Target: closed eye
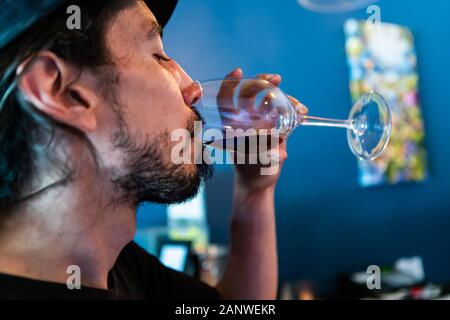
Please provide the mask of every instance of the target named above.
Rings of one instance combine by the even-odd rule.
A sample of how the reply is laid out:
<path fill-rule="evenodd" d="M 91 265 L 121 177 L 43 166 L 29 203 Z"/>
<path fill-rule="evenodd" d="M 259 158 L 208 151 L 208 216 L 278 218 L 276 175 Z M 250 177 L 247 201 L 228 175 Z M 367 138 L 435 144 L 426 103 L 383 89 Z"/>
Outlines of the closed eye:
<path fill-rule="evenodd" d="M 160 54 L 154 54 L 153 56 L 159 61 L 163 61 L 168 62 L 172 60 L 173 59 L 171 59 L 168 57 L 164 55 Z"/>

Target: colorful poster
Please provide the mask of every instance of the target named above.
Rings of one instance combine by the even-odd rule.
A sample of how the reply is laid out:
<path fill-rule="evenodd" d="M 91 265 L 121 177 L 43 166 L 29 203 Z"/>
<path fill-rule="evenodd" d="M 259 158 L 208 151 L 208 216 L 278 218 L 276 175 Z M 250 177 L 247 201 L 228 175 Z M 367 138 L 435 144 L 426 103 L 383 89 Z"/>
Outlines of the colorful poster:
<path fill-rule="evenodd" d="M 419 102 L 418 86 L 417 57 L 415 52 L 413 34 L 406 28 L 395 24 L 383 23 L 376 25 L 351 19 L 345 23 L 346 49 L 350 74 L 350 91 L 354 103 L 363 93 L 373 90 L 383 96 L 391 109 L 393 125 L 390 141 L 383 155 L 374 161 L 358 161 L 360 186 L 371 186 L 423 180 L 427 177 L 426 152 L 424 145 L 424 125 Z"/>

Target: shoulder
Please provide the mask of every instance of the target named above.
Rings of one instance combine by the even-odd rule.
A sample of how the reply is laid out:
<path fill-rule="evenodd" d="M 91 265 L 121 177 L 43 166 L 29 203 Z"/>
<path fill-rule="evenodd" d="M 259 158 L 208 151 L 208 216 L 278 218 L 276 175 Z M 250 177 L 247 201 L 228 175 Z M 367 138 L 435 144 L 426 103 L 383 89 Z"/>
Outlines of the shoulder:
<path fill-rule="evenodd" d="M 116 264 L 130 264 L 133 266 L 139 266 L 142 264 L 146 265 L 150 264 L 154 264 L 156 265 L 160 263 L 157 258 L 150 254 L 133 241 L 126 245 L 123 249 L 120 254 L 117 260 Z"/>
<path fill-rule="evenodd" d="M 140 284 L 140 289 L 146 298 L 151 299 L 174 299 L 203 300 L 218 299 L 219 295 L 216 289 L 209 286 L 198 280 L 176 271 L 168 268 L 161 264 L 157 258 L 147 252 L 134 242 L 130 242 L 121 252 L 112 272 L 117 281 L 126 280 Z"/>

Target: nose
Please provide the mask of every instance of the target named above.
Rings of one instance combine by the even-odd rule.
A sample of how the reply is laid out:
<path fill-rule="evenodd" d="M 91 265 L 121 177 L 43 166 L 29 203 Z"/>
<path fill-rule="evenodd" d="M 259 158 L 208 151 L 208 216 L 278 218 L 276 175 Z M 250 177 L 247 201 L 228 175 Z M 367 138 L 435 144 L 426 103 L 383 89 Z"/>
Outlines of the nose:
<path fill-rule="evenodd" d="M 170 71 L 178 83 L 185 103 L 187 106 L 191 106 L 201 99 L 202 95 L 202 89 L 200 83 L 197 81 L 193 81 L 191 77 L 187 74 L 181 66 L 174 61 L 173 60 L 170 66 Z"/>
<path fill-rule="evenodd" d="M 200 83 L 197 81 L 193 81 L 192 83 L 185 88 L 182 92 L 183 97 L 186 104 L 186 105 L 191 106 L 198 102 L 202 96 L 202 89 Z"/>

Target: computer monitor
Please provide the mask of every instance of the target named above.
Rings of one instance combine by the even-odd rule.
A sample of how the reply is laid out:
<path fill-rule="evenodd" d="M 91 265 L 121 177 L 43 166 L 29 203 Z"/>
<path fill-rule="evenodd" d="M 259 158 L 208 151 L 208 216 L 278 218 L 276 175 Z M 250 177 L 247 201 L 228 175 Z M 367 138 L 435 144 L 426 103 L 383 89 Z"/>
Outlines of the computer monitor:
<path fill-rule="evenodd" d="M 191 250 L 191 246 L 190 242 L 182 241 L 167 241 L 160 244 L 159 254 L 159 258 L 162 264 L 166 265 L 165 266 L 180 272 L 186 271 L 190 255 Z"/>

